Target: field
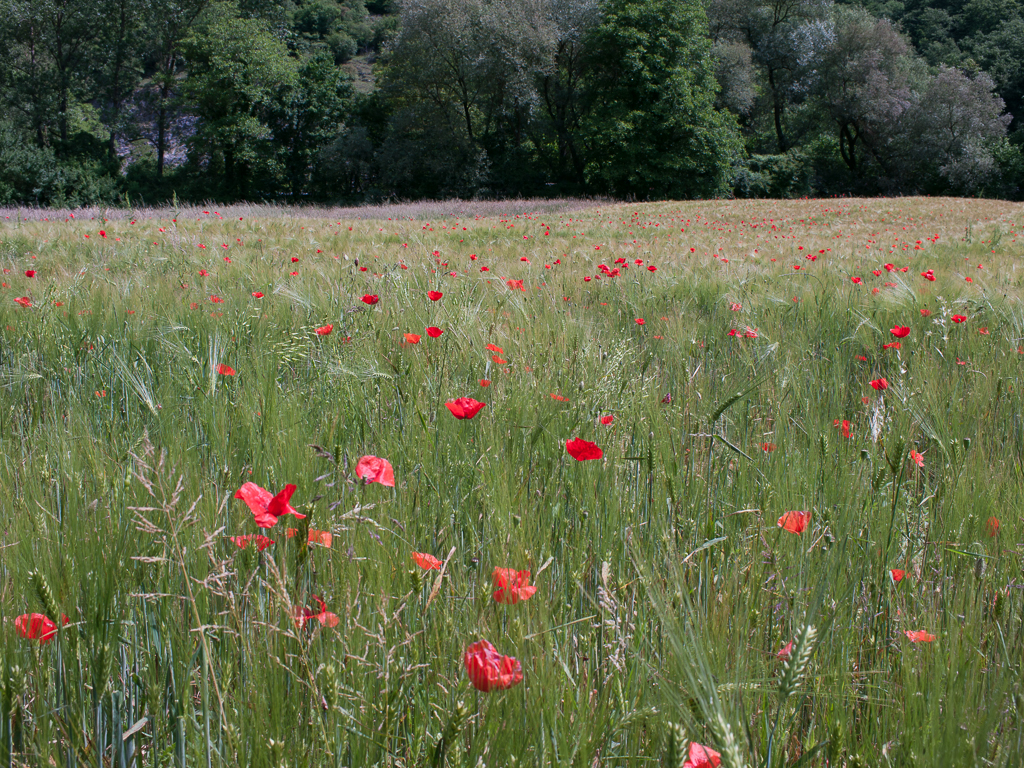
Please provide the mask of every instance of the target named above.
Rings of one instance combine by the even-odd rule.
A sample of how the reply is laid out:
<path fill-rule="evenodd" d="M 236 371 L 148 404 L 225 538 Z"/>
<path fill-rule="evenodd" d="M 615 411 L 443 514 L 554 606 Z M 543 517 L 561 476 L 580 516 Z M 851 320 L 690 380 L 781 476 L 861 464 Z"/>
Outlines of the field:
<path fill-rule="evenodd" d="M 1024 207 L 996 201 L 918 198 L 637 204 L 525 201 L 313 210 L 250 206 L 152 211 L 0 211 L 0 507 L 4 526 L 0 547 L 0 766 L 111 766 L 581 766 L 1019 766 L 1024 760 L 1024 506 L 1024 268 Z M 511 659 L 468 673 L 463 654 L 480 639 Z M 367 456 L 389 461 L 395 485 L 374 481 Z M 461 397 L 486 404 L 467 416 Z"/>

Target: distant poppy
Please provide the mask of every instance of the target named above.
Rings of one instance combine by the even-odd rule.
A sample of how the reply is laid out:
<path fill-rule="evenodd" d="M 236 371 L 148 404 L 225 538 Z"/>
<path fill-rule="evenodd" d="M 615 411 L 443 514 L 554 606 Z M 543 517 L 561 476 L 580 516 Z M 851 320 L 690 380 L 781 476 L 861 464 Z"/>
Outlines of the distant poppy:
<path fill-rule="evenodd" d="M 223 303 L 223 299 L 215 295 L 211 295 L 210 299 L 212 303 Z"/>
<path fill-rule="evenodd" d="M 365 480 L 366 484 L 377 483 L 390 487 L 396 486 L 392 465 L 385 459 L 370 455 L 359 458 L 355 472 L 358 478 Z"/>
<path fill-rule="evenodd" d="M 413 552 L 412 557 L 415 563 L 423 570 L 440 570 L 442 564 L 440 560 L 431 554 L 423 553 Z"/>
<path fill-rule="evenodd" d="M 15 629 L 20 636 L 27 639 L 38 640 L 42 646 L 54 639 L 57 633 L 57 624 L 44 614 L 32 613 L 21 615 L 15 618 Z M 62 615 L 62 625 L 69 624 L 69 619 L 66 615 Z"/>
<path fill-rule="evenodd" d="M 307 539 L 308 543 L 320 544 L 326 548 L 332 548 L 333 533 L 313 529 L 309 529 Z M 287 538 L 294 538 L 298 533 L 298 528 L 287 528 L 286 532 Z"/>
<path fill-rule="evenodd" d="M 443 297 L 443 293 L 438 291 L 428 291 L 428 297 L 430 300 L 435 302 L 439 300 Z"/>
<path fill-rule="evenodd" d="M 753 329 L 747 326 L 743 334 L 744 338 L 758 338 L 758 333 L 757 329 Z"/>
<path fill-rule="evenodd" d="M 638 318 L 635 320 L 636 324 L 641 326 L 645 324 L 645 320 L 642 318 Z"/>
<path fill-rule="evenodd" d="M 899 350 L 901 347 L 901 343 L 897 341 L 889 343 L 883 345 L 883 349 L 895 349 Z"/>
<path fill-rule="evenodd" d="M 299 260 L 299 258 L 294 256 L 290 258 L 292 263 L 297 263 Z"/>
<path fill-rule="evenodd" d="M 850 438 L 851 436 L 850 422 L 846 420 L 839 421 L 841 420 L 835 419 L 833 426 L 836 427 L 841 427 L 843 436 L 845 438 Z"/>
<path fill-rule="evenodd" d="M 405 333 L 404 336 L 405 341 L 409 344 L 418 344 L 420 340 L 421 336 L 416 334 L 409 333 Z"/>
<path fill-rule="evenodd" d="M 491 383 L 492 382 L 488 379 L 480 379 L 478 384 L 482 387 L 489 387 Z"/>
<path fill-rule="evenodd" d="M 661 401 L 661 403 L 666 404 L 671 404 L 673 399 L 671 393 L 666 393 L 663 397 Z"/>
<path fill-rule="evenodd" d="M 276 495 L 272 495 L 269 491 L 251 482 L 247 482 L 234 494 L 234 498 L 244 501 L 254 515 L 256 524 L 263 529 L 273 527 L 281 516 L 290 514 L 301 520 L 307 516 L 299 513 L 288 503 L 296 488 L 295 484 L 289 484 Z"/>
<path fill-rule="evenodd" d="M 505 365 L 508 361 L 500 357 L 500 356 L 496 354 L 492 356 L 492 361 L 496 364 L 501 365 Z"/>
<path fill-rule="evenodd" d="M 329 627 L 336 627 L 341 619 L 335 614 L 327 611 L 325 602 L 318 595 L 312 595 L 312 599 L 318 603 L 319 611 L 316 612 L 308 608 L 296 607 L 294 613 L 294 619 L 297 627 L 301 629 L 310 621 L 317 620 L 323 625 Z"/>
<path fill-rule="evenodd" d="M 105 231 L 104 230 L 100 230 L 99 233 L 101 237 L 106 238 L 107 236 Z"/>
<path fill-rule="evenodd" d="M 789 511 L 778 519 L 777 525 L 792 533 L 801 534 L 806 528 L 810 520 L 811 512 L 807 511 Z"/>
<path fill-rule="evenodd" d="M 614 415 L 607 415 L 600 418 L 600 422 L 604 425 L 609 425 L 613 423 L 614 419 Z"/>
<path fill-rule="evenodd" d="M 520 279 L 521 280 L 508 279 L 506 282 L 507 287 L 511 290 L 519 290 L 525 292 L 524 281 Z"/>
<path fill-rule="evenodd" d="M 986 526 L 987 532 L 990 537 L 994 537 L 998 535 L 1000 527 L 1000 522 L 997 517 L 991 516 L 986 522 Z"/>
<path fill-rule="evenodd" d="M 989 335 L 989 331 L 987 327 L 983 327 L 979 329 L 979 334 L 984 335 Z"/>
<path fill-rule="evenodd" d="M 650 265 L 646 268 L 651 272 L 655 272 L 657 271 L 657 267 L 653 265 Z"/>
<path fill-rule="evenodd" d="M 26 308 L 31 308 L 32 304 L 31 300 L 27 297 L 23 297 L 14 298 L 14 302 Z"/>
<path fill-rule="evenodd" d="M 361 299 L 361 301 L 367 304 L 372 306 L 379 302 L 379 296 L 377 295 L 365 294 Z"/>
<path fill-rule="evenodd" d="M 862 278 L 858 276 L 853 276 L 855 277 L 851 277 L 851 281 L 855 284 L 862 284 Z"/>
<path fill-rule="evenodd" d="M 963 315 L 953 315 L 951 319 L 954 323 L 960 324 L 966 322 L 967 317 Z"/>
<path fill-rule="evenodd" d="M 929 269 L 921 273 L 921 276 L 930 281 L 935 281 L 935 277 L 933 269 Z"/>
<path fill-rule="evenodd" d="M 246 534 L 248 535 L 234 536 L 228 538 L 241 549 L 245 549 L 251 542 L 255 544 L 257 551 L 263 551 L 276 543 L 264 535 L 258 534 Z"/>
<path fill-rule="evenodd" d="M 879 391 L 883 391 L 887 389 L 889 385 L 885 378 L 879 378 L 870 382 L 870 384 L 875 390 Z"/>
<path fill-rule="evenodd" d="M 323 326 L 322 326 L 315 329 L 315 334 L 322 336 L 330 335 L 333 330 L 333 324 L 328 324 Z"/>
<path fill-rule="evenodd" d="M 910 459 L 919 467 L 924 467 L 924 458 L 923 454 L 919 453 L 912 449 L 911 448 L 910 455 Z"/>
<path fill-rule="evenodd" d="M 890 329 L 890 333 L 894 336 L 898 338 L 903 338 L 909 335 L 910 331 L 910 328 L 905 326 L 899 326 L 897 325 Z"/>
<path fill-rule="evenodd" d="M 29 278 L 34 278 L 37 273 L 36 270 L 35 270 L 30 269 L 25 271 L 25 276 Z"/>
<path fill-rule="evenodd" d="M 773 443 L 769 442 L 764 442 L 760 444 L 760 446 L 762 451 L 766 453 L 770 453 L 776 450 L 777 446 Z"/>
<path fill-rule="evenodd" d="M 566 441 L 566 449 L 570 456 L 579 461 L 596 460 L 602 458 L 604 452 L 595 443 L 583 440 L 579 438 L 574 438 Z"/>
<path fill-rule="evenodd" d="M 502 655 L 485 639 L 469 645 L 464 654 L 464 663 L 470 680 L 474 687 L 483 692 L 510 688 L 522 681 L 523 675 L 520 662 L 512 657 Z"/>
<path fill-rule="evenodd" d="M 252 297 L 259 299 L 259 298 L 263 298 L 264 296 L 263 292 L 259 291 L 252 292 Z"/>
<path fill-rule="evenodd" d="M 429 337 L 434 338 L 438 338 L 442 335 L 443 331 L 442 329 L 435 327 L 431 326 L 426 328 L 426 332 Z"/>
<path fill-rule="evenodd" d="M 905 576 L 905 571 L 900 569 L 890 569 L 890 575 L 894 583 L 896 584 L 900 583 Z"/>
<path fill-rule="evenodd" d="M 922 309 L 921 308 L 920 313 L 923 317 L 927 317 L 931 315 L 932 314 L 930 310 L 926 309 Z"/>
<path fill-rule="evenodd" d="M 791 656 L 793 645 L 793 641 L 789 641 L 786 645 L 781 648 L 776 654 L 777 658 L 781 660 L 788 660 Z"/>
<path fill-rule="evenodd" d="M 486 349 L 492 352 L 499 354 L 503 354 L 503 349 L 500 347 L 491 343 L 486 344 Z"/>
<path fill-rule="evenodd" d="M 481 411 L 487 404 L 468 397 L 461 397 L 451 401 L 446 402 L 446 406 L 455 418 L 460 420 L 465 419 L 471 419 Z"/>
<path fill-rule="evenodd" d="M 217 366 L 217 374 L 227 376 L 232 376 L 236 375 L 236 371 L 228 365 L 222 363 Z"/>
<path fill-rule="evenodd" d="M 706 746 L 694 742 L 690 742 L 688 758 L 683 764 L 681 768 L 717 768 L 721 763 L 721 758 L 720 753 Z"/>
<path fill-rule="evenodd" d="M 931 642 L 935 640 L 936 636 L 923 630 L 917 630 L 915 631 L 909 630 L 904 632 L 911 642 Z"/>
<path fill-rule="evenodd" d="M 497 590 L 492 594 L 496 602 L 506 604 L 515 604 L 520 601 L 526 601 L 536 593 L 536 587 L 529 585 L 530 575 L 530 570 L 515 571 L 515 569 L 501 568 L 495 568 L 492 574 L 493 585 Z"/>
<path fill-rule="evenodd" d="M 552 393 L 550 395 L 551 399 L 562 402 L 568 402 L 568 398 L 565 397 L 559 394 Z"/>

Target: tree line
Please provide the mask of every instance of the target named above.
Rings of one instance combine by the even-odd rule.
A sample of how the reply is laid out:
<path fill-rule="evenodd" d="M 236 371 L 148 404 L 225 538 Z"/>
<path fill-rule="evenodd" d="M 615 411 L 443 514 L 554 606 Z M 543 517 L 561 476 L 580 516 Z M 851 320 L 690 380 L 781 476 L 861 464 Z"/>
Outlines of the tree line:
<path fill-rule="evenodd" d="M 770 197 L 849 194 L 945 194 L 1020 197 L 1024 188 L 1024 87 L 1024 1 L 868 0 L 844 3 L 821 0 L 64 0 L 0 0 L 0 190 L 0 204 L 160 203 L 171 199 L 312 202 L 483 196 L 607 195 L 627 199 L 727 196 Z"/>

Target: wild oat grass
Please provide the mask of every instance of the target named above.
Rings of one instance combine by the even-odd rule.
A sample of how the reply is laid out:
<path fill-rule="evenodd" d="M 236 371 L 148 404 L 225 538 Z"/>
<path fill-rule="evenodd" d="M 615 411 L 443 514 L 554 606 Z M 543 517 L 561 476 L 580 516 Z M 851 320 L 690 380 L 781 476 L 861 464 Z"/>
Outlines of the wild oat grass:
<path fill-rule="evenodd" d="M 352 211 L 240 207 L 136 212 L 5 211 L 0 216 L 0 501 L 4 519 L 1 559 L 0 759 L 9 766 L 685 766 L 691 744 L 708 745 L 729 766 L 1019 765 L 1021 761 L 1022 539 L 1024 313 L 1020 206 L 988 200 L 843 200 L 622 205 L 528 201 Z M 229 537 L 260 533 L 235 491 L 250 480 L 274 493 L 294 482 L 293 506 L 308 518 L 281 517 L 267 549 L 239 548 Z M 522 684 L 483 694 L 468 683 L 461 655 L 478 638 L 522 662 Z M 512 606 L 492 599 L 494 567 L 529 569 L 538 593 Z M 370 454 L 394 465 L 395 489 L 356 481 L 355 462 Z M 58 627 L 50 643 L 20 636 L 16 616 L 43 613 Z M 473 420 L 455 420 L 444 403 L 468 395 L 488 404 Z M 602 460 L 575 462 L 564 445 L 576 436 L 601 447 Z M 794 535 L 775 522 L 789 510 L 810 511 L 808 528 Z M 420 571 L 411 553 L 435 554 L 444 570 Z M 935 634 L 934 642 L 911 642 L 914 630 Z"/>

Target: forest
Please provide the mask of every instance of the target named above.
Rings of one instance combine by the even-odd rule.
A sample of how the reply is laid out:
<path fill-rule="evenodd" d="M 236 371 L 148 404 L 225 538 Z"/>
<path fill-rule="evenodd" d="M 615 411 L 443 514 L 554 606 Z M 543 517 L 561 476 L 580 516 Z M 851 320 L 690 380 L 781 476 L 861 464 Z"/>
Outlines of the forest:
<path fill-rule="evenodd" d="M 1024 0 L 850 0 L 69 0 L 0 0 L 0 205 L 54 206 L 159 204 L 173 201 L 368 202 L 438 198 L 601 196 L 627 200 L 927 194 L 1022 199 L 1024 179 Z"/>

